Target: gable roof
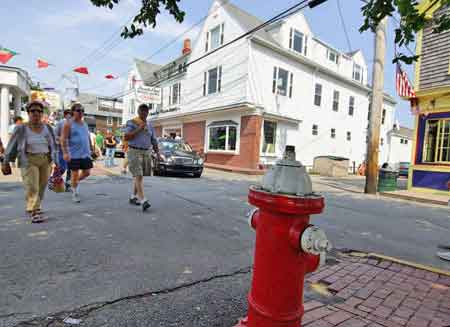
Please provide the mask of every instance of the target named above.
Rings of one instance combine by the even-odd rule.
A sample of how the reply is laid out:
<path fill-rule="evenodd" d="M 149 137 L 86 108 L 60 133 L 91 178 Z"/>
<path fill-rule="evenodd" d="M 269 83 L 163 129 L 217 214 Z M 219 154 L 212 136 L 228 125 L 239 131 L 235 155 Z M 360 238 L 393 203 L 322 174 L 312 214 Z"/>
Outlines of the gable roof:
<path fill-rule="evenodd" d="M 148 84 L 156 80 L 154 73 L 158 71 L 162 66 L 160 65 L 151 63 L 143 60 L 137 59 L 135 57 L 134 61 L 138 72 L 144 82 L 144 84 Z"/>
<path fill-rule="evenodd" d="M 395 128 L 390 131 L 391 134 L 399 135 L 398 136 L 410 139 L 412 140 L 414 135 L 414 130 L 409 128 L 400 126 L 399 129 L 397 129 Z"/>
<path fill-rule="evenodd" d="M 264 23 L 262 20 L 238 7 L 230 2 L 227 2 L 224 6 L 228 11 L 237 21 L 244 29 L 246 32 Z M 253 34 L 269 42 L 279 45 L 279 42 L 272 37 L 272 35 L 263 28 Z"/>

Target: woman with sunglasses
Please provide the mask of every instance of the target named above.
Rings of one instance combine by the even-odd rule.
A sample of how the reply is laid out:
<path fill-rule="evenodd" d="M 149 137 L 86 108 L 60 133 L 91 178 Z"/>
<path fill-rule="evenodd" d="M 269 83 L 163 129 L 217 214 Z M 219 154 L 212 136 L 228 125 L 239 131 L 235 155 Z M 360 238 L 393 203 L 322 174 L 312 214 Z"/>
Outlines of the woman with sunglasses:
<path fill-rule="evenodd" d="M 91 140 L 90 133 L 87 124 L 83 121 L 84 111 L 83 107 L 80 103 L 76 103 L 71 106 L 72 115 L 72 119 L 68 120 L 64 125 L 61 137 L 61 144 L 63 152 L 63 157 L 66 162 L 68 162 L 68 167 L 71 171 L 72 195 L 72 200 L 76 203 L 81 202 L 79 194 L 79 182 L 86 178 L 90 175 L 90 171 L 93 167 L 91 156 L 93 146 Z"/>
<path fill-rule="evenodd" d="M 56 142 L 52 127 L 43 122 L 43 116 L 44 106 L 42 102 L 38 101 L 32 101 L 27 107 L 29 121 L 27 124 L 19 125 L 15 128 L 7 147 L 3 164 L 2 165 L 2 170 L 7 171 L 11 169 L 9 163 L 18 159 L 18 166 L 21 170 L 22 177 L 25 190 L 26 206 L 26 210 L 30 218 L 32 223 L 40 223 L 45 221 L 41 207 L 51 170 L 52 166 L 52 161 L 57 162 Z"/>

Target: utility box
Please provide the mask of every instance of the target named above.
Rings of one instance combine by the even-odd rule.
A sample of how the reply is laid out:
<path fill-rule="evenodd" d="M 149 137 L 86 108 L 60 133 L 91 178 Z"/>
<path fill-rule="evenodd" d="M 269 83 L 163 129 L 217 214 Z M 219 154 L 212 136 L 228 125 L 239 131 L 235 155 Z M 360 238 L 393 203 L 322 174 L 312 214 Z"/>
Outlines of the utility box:
<path fill-rule="evenodd" d="M 319 156 L 314 158 L 313 172 L 321 176 L 336 177 L 343 177 L 348 176 L 349 164 L 349 159 L 347 158 L 332 156 Z"/>

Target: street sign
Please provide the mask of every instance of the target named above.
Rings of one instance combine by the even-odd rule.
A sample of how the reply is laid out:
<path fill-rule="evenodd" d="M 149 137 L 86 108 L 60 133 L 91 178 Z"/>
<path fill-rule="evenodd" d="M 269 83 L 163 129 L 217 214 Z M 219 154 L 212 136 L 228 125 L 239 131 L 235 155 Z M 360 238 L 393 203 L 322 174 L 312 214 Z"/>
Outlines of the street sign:
<path fill-rule="evenodd" d="M 161 104 L 161 88 L 155 87 L 144 86 L 140 86 L 136 88 L 136 98 L 137 102 L 149 104 L 149 103 L 156 104 Z"/>

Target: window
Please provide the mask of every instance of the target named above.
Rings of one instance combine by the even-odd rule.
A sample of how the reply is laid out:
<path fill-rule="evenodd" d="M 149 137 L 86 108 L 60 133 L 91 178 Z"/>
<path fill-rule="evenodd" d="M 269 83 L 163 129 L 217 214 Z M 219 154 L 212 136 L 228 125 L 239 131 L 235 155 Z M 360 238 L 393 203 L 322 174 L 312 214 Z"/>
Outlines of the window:
<path fill-rule="evenodd" d="M 210 124 L 208 128 L 209 134 L 209 150 L 224 151 L 236 151 L 237 133 L 237 124 L 231 121 L 229 122 L 218 122 Z"/>
<path fill-rule="evenodd" d="M 423 151 L 423 162 L 436 163 L 450 163 L 450 119 L 442 119 L 440 120 L 428 120 L 426 124 L 425 131 L 425 135 Z"/>
<path fill-rule="evenodd" d="M 216 93 L 221 92 L 221 86 L 222 70 L 222 66 L 220 66 L 209 70 L 204 73 L 203 96 Z"/>
<path fill-rule="evenodd" d="M 347 141 L 351 141 L 351 132 L 349 131 L 347 131 Z"/>
<path fill-rule="evenodd" d="M 348 114 L 351 116 L 355 115 L 354 114 L 354 110 L 355 98 L 352 96 L 350 96 L 349 101 L 349 105 Z"/>
<path fill-rule="evenodd" d="M 295 29 L 290 28 L 290 32 L 289 43 L 289 48 L 301 54 L 306 55 L 307 53 L 307 37 L 302 33 Z"/>
<path fill-rule="evenodd" d="M 331 138 L 336 138 L 336 131 L 333 127 L 331 130 Z"/>
<path fill-rule="evenodd" d="M 112 126 L 113 124 L 113 117 L 109 117 L 108 115 L 107 119 L 107 123 L 106 121 L 107 125 L 108 126 Z"/>
<path fill-rule="evenodd" d="M 312 125 L 312 135 L 313 135 L 317 136 L 318 134 L 318 125 L 314 125 L 316 124 Z"/>
<path fill-rule="evenodd" d="M 333 93 L 333 103 L 332 107 L 333 111 L 336 111 L 337 112 L 339 108 L 339 91 L 336 91 L 336 89 Z"/>
<path fill-rule="evenodd" d="M 380 138 L 380 146 L 383 146 L 384 144 L 384 139 L 382 138 Z"/>
<path fill-rule="evenodd" d="M 169 105 L 176 105 L 180 104 L 181 94 L 181 83 L 179 82 L 172 85 L 169 96 Z"/>
<path fill-rule="evenodd" d="M 408 140 L 406 138 L 404 141 L 404 144 L 408 144 Z"/>
<path fill-rule="evenodd" d="M 353 80 L 355 80 L 362 83 L 362 67 L 360 65 L 354 64 L 353 69 Z"/>
<path fill-rule="evenodd" d="M 322 89 L 322 85 L 317 83 L 315 85 L 315 89 L 314 104 L 317 106 L 321 106 Z"/>
<path fill-rule="evenodd" d="M 263 131 L 263 142 L 262 153 L 270 154 L 274 154 L 276 151 L 275 152 L 276 138 L 277 124 L 276 122 L 268 121 L 264 120 Z"/>
<path fill-rule="evenodd" d="M 383 124 L 385 124 L 386 114 L 386 109 L 383 109 L 382 113 L 382 117 L 381 122 Z"/>
<path fill-rule="evenodd" d="M 205 48 L 205 52 L 208 52 L 209 50 L 213 50 L 223 45 L 224 41 L 224 24 L 222 24 L 215 27 L 208 32 L 207 32 Z"/>
<path fill-rule="evenodd" d="M 122 126 L 122 118 L 117 118 L 117 124 L 118 126 Z"/>
<path fill-rule="evenodd" d="M 292 92 L 293 74 L 288 72 L 288 71 L 278 67 L 274 67 L 273 75 L 272 92 L 282 96 L 287 96 L 292 97 Z M 290 77 L 290 82 L 289 80 Z"/>
<path fill-rule="evenodd" d="M 336 64 L 338 64 L 338 60 L 339 56 L 338 53 L 332 50 L 327 50 L 327 56 L 328 60 Z"/>
<path fill-rule="evenodd" d="M 400 139 L 400 144 L 404 144 L 404 139 Z"/>

